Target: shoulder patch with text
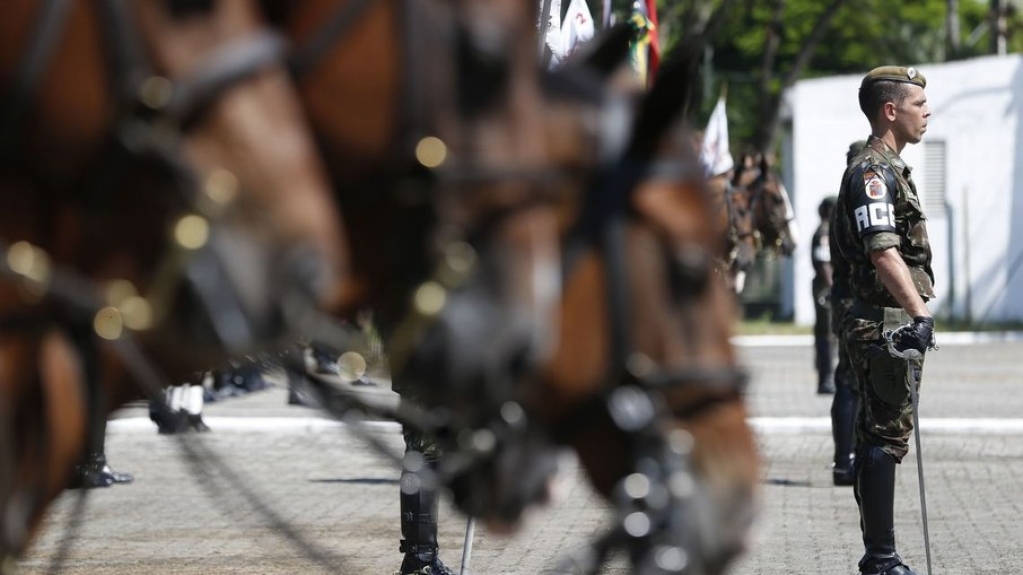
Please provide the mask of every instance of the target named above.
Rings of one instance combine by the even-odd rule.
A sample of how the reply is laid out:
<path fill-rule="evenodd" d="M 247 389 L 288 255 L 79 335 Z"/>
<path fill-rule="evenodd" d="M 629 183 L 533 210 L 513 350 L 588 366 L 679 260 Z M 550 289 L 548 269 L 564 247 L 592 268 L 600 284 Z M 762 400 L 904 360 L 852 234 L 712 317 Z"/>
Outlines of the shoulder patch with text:
<path fill-rule="evenodd" d="M 862 179 L 853 178 L 851 182 L 853 187 L 850 199 L 850 207 L 857 232 L 860 237 L 879 232 L 896 232 L 896 223 L 893 199 L 890 192 L 891 186 L 895 186 L 894 175 L 882 165 L 863 167 Z"/>

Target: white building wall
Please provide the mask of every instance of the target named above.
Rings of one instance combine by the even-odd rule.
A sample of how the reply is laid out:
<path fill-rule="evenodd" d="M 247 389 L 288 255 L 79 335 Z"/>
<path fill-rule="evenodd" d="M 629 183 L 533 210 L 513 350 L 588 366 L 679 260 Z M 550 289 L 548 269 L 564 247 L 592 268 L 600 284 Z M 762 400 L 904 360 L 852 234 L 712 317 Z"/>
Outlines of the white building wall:
<path fill-rule="evenodd" d="M 929 305 L 938 316 L 985 321 L 1023 320 L 1023 148 L 1023 126 L 1019 121 L 1023 103 L 1023 55 L 1002 57 L 993 56 L 946 64 L 916 66 L 928 78 L 926 92 L 932 113 L 923 143 L 906 147 L 901 155 L 914 170 L 913 176 L 925 205 L 934 257 L 937 299 Z M 813 272 L 809 252 L 810 240 L 818 222 L 817 206 L 826 195 L 837 194 L 849 144 L 869 135 L 869 125 L 858 106 L 857 93 L 862 74 L 801 81 L 787 94 L 793 119 L 787 145 L 792 151 L 790 172 L 786 174 L 803 236 L 794 255 L 792 301 L 796 323 L 812 324 L 814 311 L 809 288 Z M 933 203 L 939 190 L 928 189 L 927 170 L 940 170 L 941 166 L 925 165 L 925 146 L 943 141 L 946 147 L 945 180 L 945 213 Z"/>

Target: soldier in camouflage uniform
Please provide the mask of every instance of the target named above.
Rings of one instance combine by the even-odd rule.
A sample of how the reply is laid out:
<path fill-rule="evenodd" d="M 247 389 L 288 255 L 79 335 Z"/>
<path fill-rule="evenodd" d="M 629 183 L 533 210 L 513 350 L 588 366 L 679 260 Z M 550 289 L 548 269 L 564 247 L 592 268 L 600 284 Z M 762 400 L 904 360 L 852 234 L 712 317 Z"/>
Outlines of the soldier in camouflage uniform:
<path fill-rule="evenodd" d="M 831 309 L 830 296 L 832 281 L 832 273 L 830 257 L 829 234 L 830 220 L 835 200 L 834 196 L 828 196 L 820 203 L 818 209 L 820 223 L 812 236 L 811 247 L 811 260 L 814 271 L 811 287 L 815 310 L 814 336 L 815 366 L 818 375 L 817 394 L 835 394 L 835 339 L 831 326 Z"/>
<path fill-rule="evenodd" d="M 424 486 L 416 472 L 403 470 L 399 484 L 400 488 L 401 540 L 399 547 L 404 556 L 398 575 L 454 575 L 439 558 L 438 531 L 438 492 L 436 486 Z M 435 470 L 442 453 L 435 440 L 405 425 L 403 432 L 406 454 L 416 452 L 422 455 L 427 466 Z M 421 392 L 416 386 L 394 381 L 391 386 L 401 397 L 402 402 L 408 401 L 420 406 L 424 405 Z"/>
<path fill-rule="evenodd" d="M 836 270 L 832 269 L 831 293 L 829 300 L 831 311 L 831 330 L 837 341 L 837 351 L 838 361 L 834 371 L 835 393 L 832 400 L 831 415 L 834 445 L 833 474 L 833 483 L 837 486 L 852 486 L 855 482 L 855 440 L 855 419 L 858 403 L 858 393 L 855 376 L 851 368 L 849 358 L 841 333 L 841 321 L 852 304 L 852 299 L 847 278 L 836 278 Z M 850 164 L 852 160 L 867 144 L 866 139 L 851 143 L 846 155 L 846 164 Z M 844 266 L 841 271 L 846 271 Z"/>
<path fill-rule="evenodd" d="M 907 361 L 890 356 L 884 345 L 883 331 L 909 323 L 900 340 L 900 349 L 915 349 L 923 353 L 932 343 L 934 322 L 925 302 L 933 296 L 931 253 L 919 199 L 908 167 L 899 155 L 906 144 L 921 141 L 930 113 L 924 91 L 926 80 L 916 69 L 890 66 L 874 69 L 864 77 L 859 90 L 859 105 L 871 124 L 871 136 L 845 169 L 830 233 L 836 280 L 844 282 L 854 300 L 841 321 L 842 335 L 860 391 L 860 407 L 857 418 L 856 495 L 865 550 L 859 565 L 861 575 L 915 575 L 896 553 L 893 519 L 896 464 L 907 454 L 912 427 L 912 406 Z"/>

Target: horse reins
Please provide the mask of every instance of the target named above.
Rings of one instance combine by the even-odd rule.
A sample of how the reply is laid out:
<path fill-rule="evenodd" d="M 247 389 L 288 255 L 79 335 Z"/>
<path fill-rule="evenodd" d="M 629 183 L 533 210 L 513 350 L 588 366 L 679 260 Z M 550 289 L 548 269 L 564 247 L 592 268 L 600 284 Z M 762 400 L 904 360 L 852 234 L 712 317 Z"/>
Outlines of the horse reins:
<path fill-rule="evenodd" d="M 185 78 L 173 81 L 155 74 L 135 27 L 131 25 L 125 0 L 101 0 L 98 7 L 118 117 L 115 152 L 101 172 L 100 183 L 116 180 L 128 162 L 151 159 L 166 167 L 187 211 L 178 223 L 188 221 L 206 228 L 228 206 L 234 182 L 230 180 L 199 186 L 196 175 L 181 157 L 178 147 L 183 129 L 200 116 L 224 91 L 274 65 L 282 64 L 285 45 L 278 35 L 264 30 L 221 46 Z M 54 264 L 45 249 L 22 241 L 11 244 L 0 239 L 0 278 L 16 282 L 32 302 L 45 300 L 60 304 L 74 317 L 80 314 L 92 321 L 92 331 L 101 338 L 111 340 L 147 396 L 157 399 L 166 382 L 132 344 L 131 331 L 151 329 L 152 321 L 132 322 L 133 312 L 121 306 L 129 301 L 137 307 L 151 302 L 132 297 L 118 302 L 103 300 L 100 283 Z M 17 145 L 34 95 L 38 92 L 66 23 L 72 3 L 67 0 L 49 0 L 42 3 L 23 58 L 0 102 L 0 165 L 13 165 L 18 161 Z M 186 245 L 178 235 L 172 243 L 164 263 L 157 268 L 163 281 L 178 282 L 184 272 L 183 262 L 198 246 Z M 221 286 L 201 294 L 213 325 L 219 324 L 215 312 L 224 305 Z M 10 330 L 27 322 L 36 325 L 45 320 L 33 313 L 28 318 L 3 318 L 0 324 Z M 199 6 L 184 0 L 165 0 L 174 12 Z M 87 381 L 85 385 L 99 385 L 98 381 Z M 92 193 L 102 195 L 101 186 Z M 13 516 L 2 520 L 16 522 Z M 6 570 L 8 558 L 1 567 Z"/>
<path fill-rule="evenodd" d="M 282 64 L 286 45 L 278 35 L 264 29 L 220 46 L 186 77 L 173 80 L 155 74 L 138 32 L 131 24 L 125 0 L 104 0 L 97 2 L 117 113 L 114 148 L 100 167 L 96 185 L 84 196 L 86 202 L 96 202 L 119 180 L 129 164 L 138 161 L 154 161 L 165 169 L 181 199 L 182 214 L 175 230 L 201 239 L 228 208 L 236 192 L 237 180 L 224 170 L 214 171 L 203 183 L 182 157 L 179 147 L 183 131 L 207 110 L 220 94 L 272 66 Z M 26 116 L 32 95 L 37 92 L 68 17 L 69 0 L 49 0 L 41 5 L 40 15 L 13 83 L 0 108 L 3 163 L 16 161 L 15 147 L 21 132 L 20 119 Z M 184 279 L 186 265 L 201 246 L 183 244 L 179 235 L 170 242 L 162 263 L 156 266 L 156 282 L 146 302 L 150 312 L 159 315 L 176 284 Z M 196 282 L 195 289 L 223 343 L 232 349 L 240 343 L 237 335 L 222 327 L 217 310 L 239 310 L 234 294 L 220 286 L 210 286 L 208 282 Z M 172 9 L 187 0 L 165 0 Z"/>
<path fill-rule="evenodd" d="M 758 167 L 756 176 L 746 188 L 750 190 L 751 202 L 751 211 L 754 218 L 765 201 L 765 195 L 775 196 L 767 191 L 767 186 L 772 180 L 772 175 L 766 167 Z M 789 223 L 795 220 L 795 216 L 788 214 L 786 208 L 786 213 L 782 216 L 784 220 L 780 221 L 775 212 L 769 212 L 766 217 L 767 223 L 774 228 L 777 235 L 771 247 L 777 251 L 789 236 Z M 763 248 L 763 235 L 759 228 L 754 228 L 754 235 L 759 249 Z M 779 190 L 778 202 L 785 206 L 787 201 L 781 194 L 784 193 Z"/>
<path fill-rule="evenodd" d="M 694 485 L 691 457 L 692 437 L 683 430 L 666 431 L 665 420 L 681 415 L 691 416 L 719 402 L 742 396 L 749 377 L 742 367 L 727 365 L 658 369 L 650 359 L 633 351 L 629 305 L 629 271 L 625 249 L 627 220 L 634 215 L 629 201 L 641 181 L 652 178 L 686 181 L 693 178 L 695 168 L 680 162 L 659 163 L 625 149 L 619 160 L 600 173 L 595 187 L 588 195 L 582 216 L 568 238 L 563 279 L 566 283 L 581 252 L 592 246 L 604 253 L 610 340 L 610 368 L 603 392 L 581 404 L 556 426 L 555 435 L 566 441 L 585 422 L 604 415 L 631 440 L 637 461 L 643 458 L 648 464 L 620 481 L 613 498 L 621 516 L 610 532 L 598 539 L 573 568 L 585 573 L 596 573 L 608 552 L 616 546 L 637 547 L 633 551 L 644 552 L 658 542 L 658 558 L 644 557 L 650 573 L 691 573 L 686 551 L 676 542 L 691 543 L 692 535 L 678 519 L 680 513 L 692 506 L 695 490 L 675 489 L 679 484 Z M 682 415 L 668 406 L 664 394 L 674 388 L 699 387 L 715 391 L 718 398 L 691 407 Z M 670 495 L 667 501 L 653 497 L 654 492 Z M 661 561 L 662 556 L 676 557 L 676 561 Z"/>

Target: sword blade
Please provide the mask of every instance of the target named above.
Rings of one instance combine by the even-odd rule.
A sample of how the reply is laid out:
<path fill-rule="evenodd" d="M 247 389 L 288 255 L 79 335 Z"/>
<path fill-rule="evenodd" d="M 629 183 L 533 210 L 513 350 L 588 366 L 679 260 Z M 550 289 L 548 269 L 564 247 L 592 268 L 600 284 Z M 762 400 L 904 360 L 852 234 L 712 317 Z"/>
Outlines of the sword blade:
<path fill-rule="evenodd" d="M 932 565 L 927 512 L 921 443 L 919 416 L 919 387 L 921 379 L 921 362 L 917 360 L 911 360 L 907 362 L 913 413 L 913 418 L 920 500 L 922 519 L 922 524 L 928 575 L 932 574 Z"/>

